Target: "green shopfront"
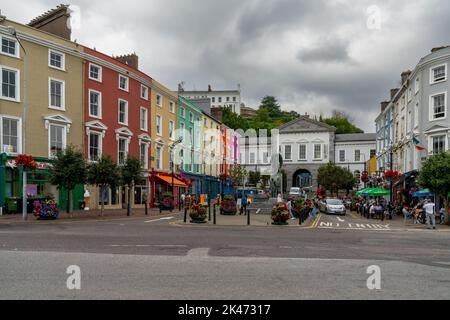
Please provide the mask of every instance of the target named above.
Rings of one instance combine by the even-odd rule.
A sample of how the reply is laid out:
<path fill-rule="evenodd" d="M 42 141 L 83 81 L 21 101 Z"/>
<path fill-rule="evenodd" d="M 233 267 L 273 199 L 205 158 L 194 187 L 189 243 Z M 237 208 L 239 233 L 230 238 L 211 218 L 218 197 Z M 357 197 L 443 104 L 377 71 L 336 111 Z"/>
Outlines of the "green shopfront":
<path fill-rule="evenodd" d="M 22 212 L 22 192 L 23 188 L 22 173 L 22 169 L 16 166 L 15 160 L 15 156 L 8 156 L 3 152 L 0 157 L 0 204 L 3 213 L 18 213 Z M 27 178 L 27 186 L 26 186 L 28 202 L 28 210 L 30 213 L 32 202 L 36 199 L 55 198 L 60 209 L 65 209 L 67 205 L 67 192 L 64 190 L 58 191 L 57 187 L 53 185 L 49 182 L 49 171 L 50 161 L 46 158 L 38 158 L 34 158 L 38 166 L 34 173 L 28 173 Z M 83 201 L 84 189 L 80 184 L 73 192 L 73 208 L 76 210 L 80 208 Z"/>

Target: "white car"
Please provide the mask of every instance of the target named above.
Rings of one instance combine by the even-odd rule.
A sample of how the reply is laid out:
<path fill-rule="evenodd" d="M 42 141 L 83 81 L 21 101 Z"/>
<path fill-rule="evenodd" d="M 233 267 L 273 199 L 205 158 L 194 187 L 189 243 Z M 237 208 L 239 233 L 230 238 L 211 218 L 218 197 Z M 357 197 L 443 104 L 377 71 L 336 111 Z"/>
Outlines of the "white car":
<path fill-rule="evenodd" d="M 297 196 L 301 194 L 300 189 L 299 187 L 291 187 L 289 193 L 289 195 L 295 195 Z"/>
<path fill-rule="evenodd" d="M 343 202 L 339 199 L 326 199 L 320 203 L 320 211 L 321 211 L 327 214 L 334 214 L 345 215 L 346 213 L 346 208 Z"/>

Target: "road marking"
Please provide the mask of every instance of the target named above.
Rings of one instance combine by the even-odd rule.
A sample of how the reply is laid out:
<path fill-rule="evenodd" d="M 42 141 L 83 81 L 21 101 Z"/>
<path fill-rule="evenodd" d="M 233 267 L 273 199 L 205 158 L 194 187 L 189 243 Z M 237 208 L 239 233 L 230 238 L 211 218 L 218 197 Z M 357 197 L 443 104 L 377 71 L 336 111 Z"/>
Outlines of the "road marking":
<path fill-rule="evenodd" d="M 112 244 L 111 247 L 163 247 L 161 248 L 168 247 L 187 247 L 187 245 L 154 245 L 144 244 L 130 245 Z"/>
<path fill-rule="evenodd" d="M 326 222 L 322 221 L 319 225 L 318 228 L 335 229 L 356 230 L 380 230 L 378 231 L 386 230 L 390 230 L 389 224 L 386 225 L 374 224 L 350 223 L 347 223 L 347 226 L 342 226 L 342 228 L 340 223 Z"/>
<path fill-rule="evenodd" d="M 208 257 L 210 248 L 196 248 L 189 250 L 186 255 L 186 257 L 191 258 L 201 258 Z"/>
<path fill-rule="evenodd" d="M 345 220 L 340 218 L 341 217 L 336 217 L 339 222 L 345 222 Z"/>
<path fill-rule="evenodd" d="M 144 223 L 149 223 L 157 221 L 168 220 L 170 220 L 174 218 L 172 215 L 171 217 L 167 217 L 156 219 L 144 221 Z"/>

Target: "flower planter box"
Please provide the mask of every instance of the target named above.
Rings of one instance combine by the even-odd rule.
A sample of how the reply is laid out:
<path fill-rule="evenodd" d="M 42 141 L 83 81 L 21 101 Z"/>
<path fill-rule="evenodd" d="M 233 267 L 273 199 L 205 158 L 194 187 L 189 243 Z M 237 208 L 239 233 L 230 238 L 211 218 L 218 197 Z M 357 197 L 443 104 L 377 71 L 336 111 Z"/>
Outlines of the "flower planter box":
<path fill-rule="evenodd" d="M 220 208 L 220 214 L 223 215 L 236 215 L 237 213 L 237 204 L 233 197 L 232 199 L 230 196 L 226 197 L 221 201 Z"/>
<path fill-rule="evenodd" d="M 276 203 L 273 207 L 271 214 L 271 217 L 273 221 L 272 224 L 275 225 L 288 225 L 287 221 L 289 220 L 289 212 L 285 203 Z"/>
<path fill-rule="evenodd" d="M 191 210 L 189 214 L 189 215 L 191 219 L 190 223 L 206 223 L 207 213 L 207 212 L 206 208 L 200 205 L 196 204 L 195 204 L 191 206 Z"/>

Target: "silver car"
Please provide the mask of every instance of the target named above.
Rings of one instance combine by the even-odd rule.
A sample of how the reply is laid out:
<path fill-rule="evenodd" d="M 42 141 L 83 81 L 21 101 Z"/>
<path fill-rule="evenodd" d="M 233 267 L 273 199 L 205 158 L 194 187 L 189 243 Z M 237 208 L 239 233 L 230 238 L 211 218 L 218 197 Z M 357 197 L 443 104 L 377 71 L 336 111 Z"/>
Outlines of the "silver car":
<path fill-rule="evenodd" d="M 338 199 L 324 199 L 320 204 L 320 208 L 321 212 L 323 212 L 327 214 L 334 214 L 345 215 L 346 213 L 346 208 L 342 200 Z"/>

